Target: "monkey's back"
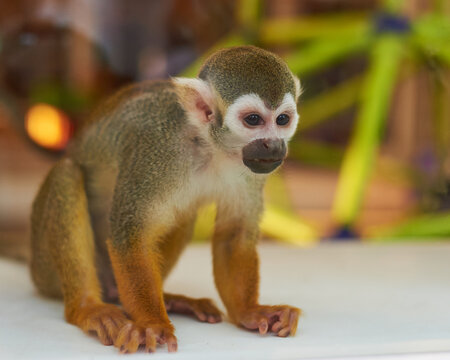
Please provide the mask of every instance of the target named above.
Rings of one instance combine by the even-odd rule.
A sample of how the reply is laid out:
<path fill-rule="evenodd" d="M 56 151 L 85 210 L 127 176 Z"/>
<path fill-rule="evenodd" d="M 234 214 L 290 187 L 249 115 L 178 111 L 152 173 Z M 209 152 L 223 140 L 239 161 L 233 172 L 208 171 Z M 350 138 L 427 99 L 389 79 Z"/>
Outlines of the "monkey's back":
<path fill-rule="evenodd" d="M 69 150 L 69 155 L 82 165 L 87 166 L 116 166 L 122 161 L 127 161 L 136 154 L 137 148 L 152 152 L 156 158 L 160 149 L 167 149 L 167 146 L 180 140 L 178 135 L 181 129 L 187 124 L 185 113 L 178 100 L 173 83 L 169 80 L 160 80 L 140 83 L 131 85 L 120 90 L 97 108 L 81 130 Z M 148 144 L 147 149 L 142 143 Z"/>

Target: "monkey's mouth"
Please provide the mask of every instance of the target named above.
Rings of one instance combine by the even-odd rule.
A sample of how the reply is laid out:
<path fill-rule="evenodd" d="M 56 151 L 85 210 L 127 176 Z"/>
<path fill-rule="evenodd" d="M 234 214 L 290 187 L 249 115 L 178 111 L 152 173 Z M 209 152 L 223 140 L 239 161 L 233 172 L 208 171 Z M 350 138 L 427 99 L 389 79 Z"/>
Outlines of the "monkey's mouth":
<path fill-rule="evenodd" d="M 256 174 L 267 174 L 275 170 L 279 166 L 280 166 L 286 156 L 286 145 L 282 139 L 256 139 L 242 148 L 242 160 L 247 167 Z"/>
<path fill-rule="evenodd" d="M 281 139 L 276 138 L 274 139 L 266 139 L 256 139 L 245 146 L 242 150 L 242 157 L 244 165 L 248 167 L 253 173 L 264 174 L 269 173 L 276 169 L 283 161 L 286 155 L 286 147 L 285 142 Z"/>
<path fill-rule="evenodd" d="M 244 165 L 246 165 L 252 172 L 260 174 L 265 173 L 269 173 L 271 172 L 281 165 L 283 161 L 283 158 L 279 159 L 248 159 L 244 158 L 243 161 Z"/>

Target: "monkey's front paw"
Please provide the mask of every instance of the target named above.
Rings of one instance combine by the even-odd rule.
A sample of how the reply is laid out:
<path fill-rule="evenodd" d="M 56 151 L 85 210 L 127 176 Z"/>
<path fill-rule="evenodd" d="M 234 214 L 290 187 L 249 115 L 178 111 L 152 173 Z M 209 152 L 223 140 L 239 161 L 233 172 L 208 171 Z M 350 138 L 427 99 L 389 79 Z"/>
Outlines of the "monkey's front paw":
<path fill-rule="evenodd" d="M 239 324 L 245 328 L 252 330 L 259 330 L 259 334 L 265 334 L 268 332 L 272 332 L 281 337 L 285 337 L 291 335 L 295 335 L 296 330 L 299 317 L 301 313 L 300 309 L 286 305 L 269 306 L 259 305 L 259 306 L 249 309 L 240 316 Z"/>
<path fill-rule="evenodd" d="M 80 308 L 69 316 L 68 321 L 78 326 L 87 333 L 96 335 L 104 345 L 112 345 L 115 341 L 119 332 L 120 328 L 128 322 L 128 319 L 122 311 L 116 306 L 109 304 L 97 304 L 95 305 L 91 305 Z"/>
<path fill-rule="evenodd" d="M 114 344 L 120 351 L 122 353 L 135 353 L 141 345 L 144 348 L 146 352 L 155 352 L 156 350 L 157 344 L 167 344 L 168 350 L 169 352 L 173 352 L 177 351 L 177 340 L 174 334 L 174 330 L 172 324 L 150 324 L 141 326 L 130 321 L 124 326 L 121 329 Z"/>
<path fill-rule="evenodd" d="M 166 310 L 169 312 L 193 315 L 202 322 L 217 323 L 222 321 L 222 314 L 220 310 L 216 307 L 213 301 L 207 298 L 201 298 L 199 299 L 191 298 L 179 295 L 166 296 L 168 300 L 165 300 Z"/>

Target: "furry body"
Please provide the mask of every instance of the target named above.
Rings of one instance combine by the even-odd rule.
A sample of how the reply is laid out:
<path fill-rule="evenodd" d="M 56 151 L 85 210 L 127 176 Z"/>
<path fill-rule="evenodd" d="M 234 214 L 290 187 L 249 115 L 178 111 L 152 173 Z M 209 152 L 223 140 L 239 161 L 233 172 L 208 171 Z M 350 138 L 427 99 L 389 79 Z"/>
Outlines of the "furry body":
<path fill-rule="evenodd" d="M 214 279 L 231 321 L 250 329 L 258 329 L 262 333 L 272 331 L 281 336 L 295 333 L 299 310 L 288 306 L 271 307 L 258 304 L 258 260 L 255 247 L 258 236 L 258 224 L 263 208 L 262 191 L 266 176 L 252 172 L 242 162 L 243 145 L 254 143 L 251 154 L 267 151 L 264 160 L 253 159 L 262 170 L 278 150 L 264 137 L 288 138 L 295 129 L 297 118 L 294 99 L 299 95 L 294 78 L 281 64 L 282 73 L 291 83 L 268 93 L 270 101 L 263 96 L 248 100 L 243 93 L 234 97 L 221 95 L 214 81 L 221 80 L 177 79 L 139 84 L 124 89 L 104 104 L 74 142 L 66 157 L 56 164 L 47 177 L 33 205 L 32 222 L 32 277 L 38 289 L 44 294 L 64 298 L 66 319 L 87 332 L 94 332 L 104 344 L 113 344 L 125 352 L 135 352 L 140 345 L 153 352 L 157 343 L 167 343 L 169 351 L 176 351 L 177 341 L 166 311 L 190 313 L 202 321 L 218 322 L 222 315 L 208 299 L 189 299 L 179 295 L 163 294 L 162 283 L 191 237 L 198 206 L 214 201 L 217 205 L 216 227 L 213 239 Z M 266 122 L 259 129 L 238 131 L 244 111 L 260 111 Z M 273 120 L 282 111 L 294 118 L 287 127 L 275 126 Z M 256 48 L 245 48 L 249 58 L 255 53 L 277 64 L 279 58 Z M 205 79 L 214 74 L 213 67 L 205 67 L 201 73 Z M 124 310 L 106 302 L 116 300 L 118 295 Z M 237 113 L 230 118 L 234 103 Z M 281 71 L 274 69 L 275 76 Z"/>

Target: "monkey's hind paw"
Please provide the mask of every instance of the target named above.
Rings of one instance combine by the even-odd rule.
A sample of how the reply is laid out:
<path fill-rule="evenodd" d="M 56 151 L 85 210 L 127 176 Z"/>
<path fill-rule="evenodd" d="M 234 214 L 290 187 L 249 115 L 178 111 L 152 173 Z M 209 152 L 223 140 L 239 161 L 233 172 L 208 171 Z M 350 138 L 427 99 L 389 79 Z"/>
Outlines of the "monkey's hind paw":
<path fill-rule="evenodd" d="M 260 305 L 251 309 L 250 309 L 243 313 L 239 321 L 240 325 L 250 330 L 258 330 L 260 334 L 265 334 L 269 332 L 275 333 L 277 336 L 281 337 L 294 336 L 296 331 L 299 317 L 301 313 L 300 309 L 286 305 L 270 306 Z"/>
<path fill-rule="evenodd" d="M 168 312 L 193 315 L 199 320 L 203 322 L 213 323 L 217 323 L 222 321 L 222 315 L 221 311 L 217 308 L 213 301 L 207 298 L 202 298 L 198 299 L 186 297 L 181 295 L 171 295 L 165 294 L 165 301 L 166 309 Z"/>
<path fill-rule="evenodd" d="M 172 324 L 153 324 L 141 326 L 129 321 L 126 325 L 122 327 L 114 344 L 119 349 L 121 353 L 135 353 L 140 347 L 146 350 L 144 352 L 155 352 L 156 350 L 157 344 L 167 344 L 168 352 L 173 352 L 177 351 L 177 340 L 173 333 L 174 331 Z"/>

